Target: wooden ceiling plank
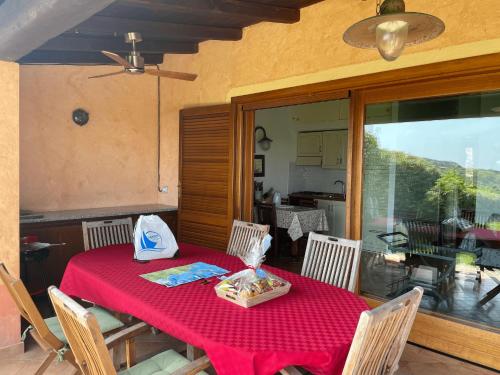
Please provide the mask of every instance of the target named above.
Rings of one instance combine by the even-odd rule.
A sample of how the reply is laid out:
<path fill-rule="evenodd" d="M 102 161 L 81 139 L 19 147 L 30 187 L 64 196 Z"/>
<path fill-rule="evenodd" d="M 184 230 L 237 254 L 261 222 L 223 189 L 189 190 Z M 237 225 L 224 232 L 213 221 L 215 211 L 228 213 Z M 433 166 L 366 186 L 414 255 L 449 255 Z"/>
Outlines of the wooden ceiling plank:
<path fill-rule="evenodd" d="M 158 22 L 167 22 L 213 26 L 221 26 L 233 28 L 242 28 L 260 21 L 254 17 L 248 16 L 242 13 L 229 15 L 217 10 L 211 0 L 170 0 L 166 2 L 151 1 L 152 6 L 149 6 L 150 0 L 122 0 L 114 3 L 99 13 L 99 15 L 120 18 L 130 18 Z"/>
<path fill-rule="evenodd" d="M 42 51 L 36 50 L 16 61 L 21 64 L 29 64 L 48 65 L 52 64 L 69 65 L 119 65 L 99 52 L 58 51 Z M 144 54 L 142 55 L 145 59 L 145 63 L 148 65 L 162 64 L 163 60 L 163 54 Z"/>
<path fill-rule="evenodd" d="M 121 15 L 137 12 L 144 14 L 148 12 L 167 15 L 170 14 L 200 17 L 200 23 L 203 23 L 203 17 L 210 15 L 217 15 L 221 16 L 221 22 L 228 16 L 238 17 L 255 22 L 264 21 L 283 23 L 293 23 L 299 21 L 300 17 L 300 10 L 293 8 L 248 2 L 240 0 L 196 0 L 173 2 L 166 3 L 155 0 L 124 0 L 116 3 L 106 9 L 105 13 Z"/>
<path fill-rule="evenodd" d="M 242 37 L 242 29 L 207 26 L 158 22 L 153 22 L 141 20 L 118 18 L 99 16 L 94 16 L 66 33 L 78 33 L 98 36 L 101 35 L 121 35 L 127 32 L 135 31 L 142 34 L 144 39 L 151 38 L 169 38 L 178 40 L 187 39 L 201 40 L 205 39 L 222 40 L 240 40 Z"/>
<path fill-rule="evenodd" d="M 263 21 L 267 21 L 281 23 L 294 23 L 300 21 L 300 10 L 296 9 L 277 6 L 272 5 L 251 3 L 239 0 L 213 0 L 219 10 L 225 13 L 234 14 L 243 14 L 252 16 Z"/>
<path fill-rule="evenodd" d="M 132 48 L 130 44 L 125 43 L 123 36 L 118 37 L 102 38 L 84 36 L 84 35 L 73 36 L 67 35 L 63 35 L 50 40 L 38 48 L 38 50 L 45 51 L 82 51 L 86 52 L 106 50 L 116 52 L 129 53 Z M 141 42 L 136 46 L 141 53 L 176 53 L 189 54 L 198 52 L 198 44 L 195 42 L 178 42 L 167 40 L 159 40 L 149 39 Z"/>

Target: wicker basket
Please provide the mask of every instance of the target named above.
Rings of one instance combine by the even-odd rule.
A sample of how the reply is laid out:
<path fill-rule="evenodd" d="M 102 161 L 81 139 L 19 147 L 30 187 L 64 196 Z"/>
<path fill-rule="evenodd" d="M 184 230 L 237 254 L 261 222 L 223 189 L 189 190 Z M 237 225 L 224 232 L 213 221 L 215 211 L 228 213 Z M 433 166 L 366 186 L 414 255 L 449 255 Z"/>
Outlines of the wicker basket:
<path fill-rule="evenodd" d="M 272 274 L 272 278 L 277 280 L 285 284 L 285 285 L 274 289 L 271 291 L 266 292 L 253 297 L 247 298 L 232 294 L 226 291 L 219 290 L 216 285 L 215 289 L 218 297 L 219 297 L 243 307 L 248 308 L 279 297 L 284 295 L 288 293 L 291 287 L 291 283 L 277 276 L 273 275 Z"/>

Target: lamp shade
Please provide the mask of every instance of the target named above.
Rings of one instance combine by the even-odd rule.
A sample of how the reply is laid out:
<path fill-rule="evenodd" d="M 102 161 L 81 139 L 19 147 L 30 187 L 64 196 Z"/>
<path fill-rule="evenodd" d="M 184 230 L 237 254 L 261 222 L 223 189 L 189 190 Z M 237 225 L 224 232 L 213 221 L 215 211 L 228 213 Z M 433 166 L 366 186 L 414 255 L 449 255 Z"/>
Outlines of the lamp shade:
<path fill-rule="evenodd" d="M 437 37 L 445 30 L 445 24 L 438 18 L 429 14 L 413 12 L 405 12 L 383 15 L 379 15 L 362 20 L 349 27 L 344 34 L 343 38 L 346 43 L 359 48 L 378 48 L 376 32 L 378 26 L 387 22 L 393 22 L 402 21 L 408 23 L 408 31 L 405 46 L 419 44 L 428 41 Z"/>

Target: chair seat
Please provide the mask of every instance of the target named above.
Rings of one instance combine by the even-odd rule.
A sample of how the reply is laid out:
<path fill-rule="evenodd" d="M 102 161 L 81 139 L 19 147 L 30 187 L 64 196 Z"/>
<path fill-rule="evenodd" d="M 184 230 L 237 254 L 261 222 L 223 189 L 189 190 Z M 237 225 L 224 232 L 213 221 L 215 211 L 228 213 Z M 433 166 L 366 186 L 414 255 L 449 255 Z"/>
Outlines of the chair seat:
<path fill-rule="evenodd" d="M 190 363 L 188 359 L 173 350 L 167 350 L 152 357 L 126 370 L 120 371 L 118 375 L 169 375 L 184 366 Z M 199 375 L 208 375 L 206 372 L 202 371 L 197 373 Z"/>
<path fill-rule="evenodd" d="M 97 307 L 91 307 L 86 310 L 94 314 L 96 318 L 102 333 L 106 333 L 122 327 L 125 325 L 122 322 L 104 309 Z M 63 343 L 67 344 L 67 340 L 56 316 L 50 318 L 44 319 L 50 331 Z"/>

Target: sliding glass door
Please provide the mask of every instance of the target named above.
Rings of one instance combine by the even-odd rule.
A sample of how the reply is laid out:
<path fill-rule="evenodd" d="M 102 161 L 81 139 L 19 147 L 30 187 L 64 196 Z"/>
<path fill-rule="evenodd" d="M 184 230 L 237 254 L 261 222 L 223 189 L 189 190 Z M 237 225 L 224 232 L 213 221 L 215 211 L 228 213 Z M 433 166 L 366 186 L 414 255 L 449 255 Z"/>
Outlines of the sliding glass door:
<path fill-rule="evenodd" d="M 425 293 L 421 306 L 422 310 L 497 331 L 500 327 L 500 92 L 486 92 L 474 94 L 413 100 L 393 101 L 366 105 L 364 122 L 362 231 L 363 247 L 361 278 L 361 293 L 386 300 L 401 295 L 415 286 L 423 286 Z"/>

